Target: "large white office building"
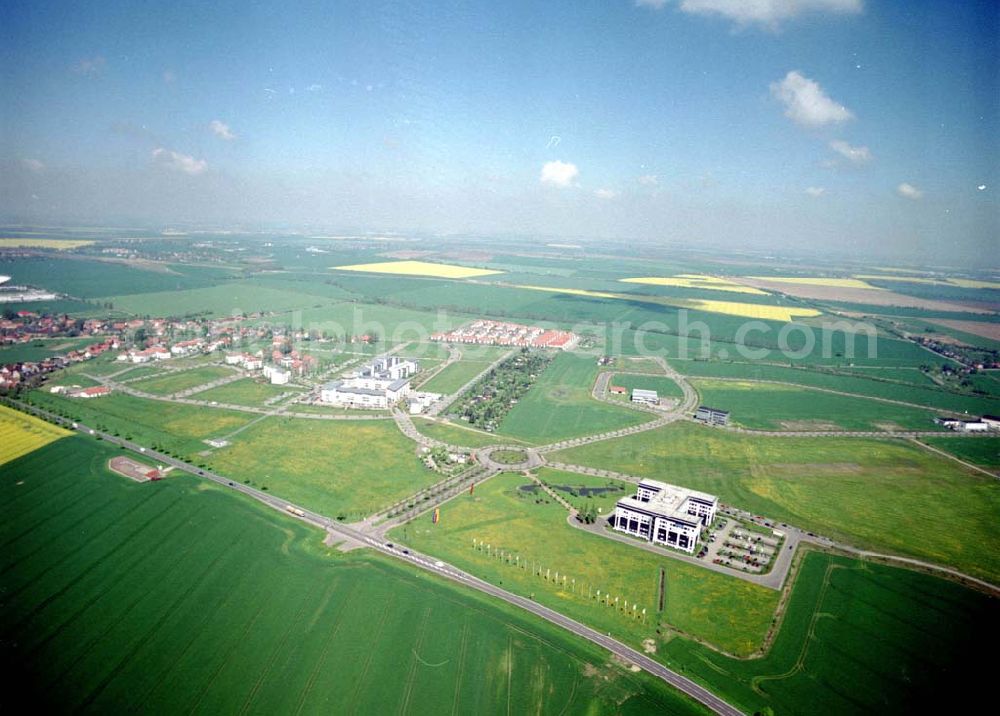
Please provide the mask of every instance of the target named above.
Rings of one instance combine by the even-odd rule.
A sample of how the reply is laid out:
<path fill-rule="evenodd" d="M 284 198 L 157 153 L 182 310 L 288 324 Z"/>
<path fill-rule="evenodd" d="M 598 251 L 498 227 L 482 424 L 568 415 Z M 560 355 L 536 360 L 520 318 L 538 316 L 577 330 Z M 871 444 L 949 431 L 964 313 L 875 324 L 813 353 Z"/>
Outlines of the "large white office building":
<path fill-rule="evenodd" d="M 714 520 L 718 506 L 718 498 L 713 495 L 683 488 L 652 480 L 642 480 L 638 486 L 636 494 L 619 500 L 612 518 L 612 528 L 623 532 L 690 553 L 695 551 L 701 529 Z"/>
<path fill-rule="evenodd" d="M 320 394 L 321 402 L 341 407 L 384 409 L 391 407 L 410 394 L 410 377 L 420 368 L 416 362 L 402 359 L 396 356 L 384 356 L 374 360 L 371 364 L 343 379 L 330 382 L 323 385 Z"/>

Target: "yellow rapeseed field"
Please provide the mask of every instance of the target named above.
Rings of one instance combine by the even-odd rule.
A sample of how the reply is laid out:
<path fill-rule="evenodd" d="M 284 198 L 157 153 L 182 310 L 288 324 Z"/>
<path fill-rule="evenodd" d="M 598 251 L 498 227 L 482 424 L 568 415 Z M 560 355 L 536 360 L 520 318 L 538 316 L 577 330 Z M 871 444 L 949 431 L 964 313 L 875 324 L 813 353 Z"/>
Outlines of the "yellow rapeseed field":
<path fill-rule="evenodd" d="M 93 244 L 93 240 L 67 240 L 45 239 L 19 238 L 0 238 L 0 249 L 5 248 L 52 248 L 60 250 L 66 250 L 88 245 Z"/>
<path fill-rule="evenodd" d="M 764 320 L 791 321 L 797 318 L 813 317 L 821 315 L 820 311 L 807 308 L 792 308 L 772 305 L 702 299 L 685 299 L 659 296 L 655 297 L 646 297 L 629 294 L 619 294 L 581 289 L 524 285 L 514 285 L 513 288 L 541 291 L 589 297 L 627 300 L 723 314 Z"/>
<path fill-rule="evenodd" d="M 765 291 L 755 288 L 734 283 L 725 279 L 706 275 L 694 274 L 679 274 L 672 277 L 642 277 L 621 279 L 622 282 L 650 285 L 705 289 L 756 295 L 768 295 Z"/>
<path fill-rule="evenodd" d="M 948 286 L 973 289 L 1000 289 L 1000 283 L 996 282 L 971 279 L 955 278 L 944 278 L 940 279 L 897 275 L 872 275 L 856 275 L 854 278 L 868 280 L 891 281 L 929 285 Z"/>
<path fill-rule="evenodd" d="M 797 318 L 815 317 L 821 315 L 820 311 L 808 308 L 793 308 L 773 305 L 700 299 L 685 299 L 681 301 L 677 301 L 674 305 L 696 310 L 744 317 L 763 320 L 769 320 L 790 322 Z"/>
<path fill-rule="evenodd" d="M 0 465 L 4 464 L 71 433 L 63 429 L 34 417 L 0 405 Z"/>
<path fill-rule="evenodd" d="M 842 288 L 878 290 L 883 290 L 855 278 L 802 277 L 751 276 L 751 279 L 770 282 Z"/>
<path fill-rule="evenodd" d="M 402 260 L 378 263 L 361 264 L 332 267 L 338 270 L 429 277 L 459 279 L 503 273 L 500 271 L 474 268 L 457 265 L 442 264 L 411 260 Z"/>
<path fill-rule="evenodd" d="M 633 298 L 620 294 L 581 289 L 558 287 L 550 287 L 527 285 L 514 285 L 511 287 L 529 290 L 558 293 L 590 297 L 618 299 L 627 298 Z"/>
<path fill-rule="evenodd" d="M 918 277 L 899 275 L 881 275 L 855 275 L 855 279 L 864 280 L 893 281 L 899 282 L 912 283 L 931 285 L 950 285 L 948 282 L 940 280 L 922 277 Z"/>
<path fill-rule="evenodd" d="M 1000 290 L 1000 283 L 997 282 L 955 278 L 952 278 L 948 280 L 953 285 L 964 288 L 992 289 L 996 290 Z"/>

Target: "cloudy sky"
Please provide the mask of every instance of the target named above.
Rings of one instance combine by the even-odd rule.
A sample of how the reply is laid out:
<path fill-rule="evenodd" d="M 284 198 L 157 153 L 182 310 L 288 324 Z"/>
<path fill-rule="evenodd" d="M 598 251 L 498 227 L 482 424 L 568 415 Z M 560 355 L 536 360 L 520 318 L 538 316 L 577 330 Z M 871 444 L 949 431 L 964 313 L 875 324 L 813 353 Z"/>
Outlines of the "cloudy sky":
<path fill-rule="evenodd" d="M 781 249 L 812 248 L 969 262 L 997 256 L 1000 112 L 1000 10 L 994 0 L 637 0 L 562 2 L 410 2 L 236 3 L 44 2 L 0 4 L 0 221 L 165 225 L 208 224 L 610 237 L 668 244 Z"/>

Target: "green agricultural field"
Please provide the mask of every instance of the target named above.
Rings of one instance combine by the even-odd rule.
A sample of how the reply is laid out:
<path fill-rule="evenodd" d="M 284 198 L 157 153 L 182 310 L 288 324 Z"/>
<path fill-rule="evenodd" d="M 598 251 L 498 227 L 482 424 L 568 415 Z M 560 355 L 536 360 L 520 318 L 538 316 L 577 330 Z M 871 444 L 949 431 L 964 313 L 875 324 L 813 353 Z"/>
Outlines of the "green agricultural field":
<path fill-rule="evenodd" d="M 505 417 L 498 430 L 498 434 L 540 443 L 545 443 L 627 427 L 649 420 L 650 416 L 631 409 L 609 405 L 593 399 L 591 392 L 599 369 L 594 358 L 561 351 L 544 371 L 529 391 Z"/>
<path fill-rule="evenodd" d="M 656 639 L 658 621 L 742 656 L 760 647 L 778 601 L 778 592 L 574 528 L 566 524 L 568 512 L 546 494 L 530 490 L 534 483 L 522 476 L 506 473 L 477 486 L 474 495 L 463 494 L 440 507 L 440 521 L 435 526 L 428 515 L 392 531 L 396 539 L 448 561 L 480 577 L 526 596 L 639 648 L 644 639 Z M 597 589 L 648 609 L 646 622 L 599 603 L 596 598 Z M 666 570 L 667 592 L 665 614 L 656 615 L 660 567 Z M 473 539 L 487 543 L 494 554 L 497 549 L 512 555 L 510 563 L 473 548 Z M 540 568 L 541 576 L 532 574 Z"/>
<path fill-rule="evenodd" d="M 454 393 L 467 383 L 485 370 L 491 362 L 461 360 L 448 366 L 428 381 L 420 386 L 419 390 L 447 394 Z"/>
<path fill-rule="evenodd" d="M 272 417 L 256 423 L 234 437 L 230 446 L 215 451 L 207 460 L 212 469 L 235 479 L 243 480 L 324 514 L 341 517 L 351 521 L 373 513 L 441 479 L 440 475 L 426 468 L 417 457 L 415 444 L 403 435 L 392 421 L 332 421 Z"/>
<path fill-rule="evenodd" d="M 182 391 L 201 386 L 222 378 L 232 377 L 235 373 L 232 369 L 221 366 L 206 366 L 187 370 L 173 372 L 167 375 L 146 380 L 140 380 L 129 384 L 131 388 L 156 395 L 170 395 Z"/>
<path fill-rule="evenodd" d="M 279 312 L 311 308 L 333 303 L 332 299 L 264 287 L 253 283 L 232 281 L 223 285 L 179 291 L 172 291 L 119 295 L 109 299 L 117 309 L 138 315 L 183 317 L 189 315 L 222 316 L 260 312 Z"/>
<path fill-rule="evenodd" d="M 942 579 L 914 572 L 809 551 L 803 562 L 776 640 L 764 658 L 748 660 L 731 659 L 685 639 L 673 639 L 662 648 L 661 660 L 704 684 L 749 714 L 770 708 L 773 713 L 794 716 L 811 716 L 816 713 L 905 715 L 919 713 L 974 713 L 989 696 L 993 677 L 991 661 L 974 657 L 1000 637 L 997 600 Z"/>
<path fill-rule="evenodd" d="M 731 363 L 712 361 L 677 361 L 672 364 L 681 374 L 691 377 L 712 377 L 778 381 L 845 392 L 865 396 L 886 398 L 953 412 L 979 414 L 1000 413 L 1000 400 L 980 396 L 959 394 L 938 388 L 925 387 L 852 375 L 837 374 L 825 371 L 757 363 Z"/>
<path fill-rule="evenodd" d="M 58 355 L 63 355 L 71 351 L 99 342 L 97 338 L 89 337 L 87 338 L 62 338 L 33 340 L 27 343 L 21 343 L 14 345 L 8 345 L 0 347 L 0 365 L 19 362 L 31 362 L 40 361 Z"/>
<path fill-rule="evenodd" d="M 300 389 L 286 385 L 273 385 L 250 378 L 245 378 L 214 388 L 194 394 L 192 398 L 200 400 L 214 401 L 219 403 L 260 407 L 268 400 L 287 393 L 301 392 Z"/>
<path fill-rule="evenodd" d="M 504 443 L 519 444 L 531 444 L 526 441 L 515 439 L 486 432 L 467 426 L 460 421 L 446 423 L 434 421 L 414 415 L 413 421 L 419 432 L 429 437 L 455 445 L 476 448 Z"/>
<path fill-rule="evenodd" d="M 551 468 L 544 467 L 537 470 L 536 476 L 548 485 L 577 509 L 582 511 L 592 506 L 599 510 L 599 514 L 608 515 L 612 513 L 618 500 L 635 493 L 635 487 L 622 481 L 556 470 Z"/>
<path fill-rule="evenodd" d="M 988 468 L 1000 468 L 1000 437 L 991 437 L 970 439 L 958 438 L 921 438 L 921 442 L 948 453 L 968 462 Z"/>
<path fill-rule="evenodd" d="M 73 399 L 34 390 L 30 395 L 30 401 L 38 406 L 64 415 L 93 427 L 104 427 L 109 432 L 116 433 L 149 447 L 158 447 L 164 451 L 190 459 L 208 448 L 204 440 L 223 437 L 260 416 L 253 414 L 144 399 L 116 392 L 104 397 L 88 400 Z"/>
<path fill-rule="evenodd" d="M 731 423 L 751 429 L 800 431 L 821 430 L 945 430 L 933 422 L 934 411 L 897 405 L 863 398 L 835 394 L 784 384 L 726 380 L 698 379 L 691 382 L 699 394 L 702 403 L 716 408 L 731 411 Z"/>
<path fill-rule="evenodd" d="M 185 475 L 140 485 L 106 471 L 105 463 L 119 451 L 73 436 L 6 465 L 0 480 L 0 569 L 4 575 L 4 608 L 0 614 L 0 653 L 20 697 L 42 712 L 257 713 L 624 713 L 701 714 L 706 712 L 657 680 L 609 662 L 607 653 L 546 623 L 383 558 L 341 554 L 322 548 L 319 532 L 213 485 Z"/>
<path fill-rule="evenodd" d="M 905 441 L 851 438 L 761 437 L 684 423 L 554 453 L 551 460 L 642 475 L 718 495 L 723 502 L 862 547 L 909 555 L 952 566 L 973 575 L 1000 583 L 1000 546 L 994 536 L 1000 513 L 1000 487 L 995 480 Z M 928 529 L 929 524 L 948 524 L 948 529 Z"/>
<path fill-rule="evenodd" d="M 660 398 L 683 398 L 683 392 L 678 384 L 670 378 L 662 376 L 625 374 L 615 374 L 611 380 L 610 385 L 625 387 L 630 392 L 635 389 L 656 390 Z"/>

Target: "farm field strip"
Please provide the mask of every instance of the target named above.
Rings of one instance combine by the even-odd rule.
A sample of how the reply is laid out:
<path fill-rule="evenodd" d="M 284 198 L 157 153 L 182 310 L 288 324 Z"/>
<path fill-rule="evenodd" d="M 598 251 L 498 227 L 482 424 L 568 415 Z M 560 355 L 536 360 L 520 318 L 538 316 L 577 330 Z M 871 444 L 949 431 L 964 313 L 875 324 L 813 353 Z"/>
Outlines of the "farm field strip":
<path fill-rule="evenodd" d="M 646 285 L 704 289 L 753 295 L 769 295 L 766 291 L 732 282 L 728 280 L 703 274 L 680 274 L 670 277 L 641 277 L 620 279 L 620 282 Z"/>
<path fill-rule="evenodd" d="M 37 248 L 63 250 L 69 250 L 94 244 L 94 240 L 54 239 L 10 238 L 0 238 L 0 249 L 9 248 Z"/>

